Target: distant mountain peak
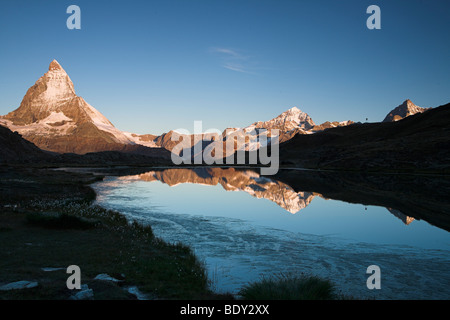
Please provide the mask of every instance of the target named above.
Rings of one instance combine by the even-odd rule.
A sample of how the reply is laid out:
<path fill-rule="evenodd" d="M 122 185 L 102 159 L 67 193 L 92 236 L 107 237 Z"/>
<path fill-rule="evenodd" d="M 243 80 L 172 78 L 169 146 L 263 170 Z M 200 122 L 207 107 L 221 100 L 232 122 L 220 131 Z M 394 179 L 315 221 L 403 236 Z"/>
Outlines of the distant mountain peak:
<path fill-rule="evenodd" d="M 406 99 L 400 106 L 403 106 L 407 108 L 412 108 L 419 107 L 413 103 L 410 99 Z"/>
<path fill-rule="evenodd" d="M 34 83 L 27 91 L 19 107 L 5 116 L 0 117 L 0 123 L 15 131 L 19 132 L 26 139 L 34 143 L 42 149 L 57 152 L 66 152 L 83 153 L 109 150 L 120 148 L 124 145 L 133 145 L 138 138 L 129 137 L 121 131 L 115 128 L 109 120 L 97 110 L 90 105 L 82 98 L 76 95 L 72 81 L 61 65 L 54 59 L 49 66 L 49 70 Z"/>
<path fill-rule="evenodd" d="M 65 71 L 58 62 L 58 61 L 54 59 L 53 62 L 52 60 L 49 66 L 49 71 L 62 71 L 66 72 Z"/>
<path fill-rule="evenodd" d="M 290 112 L 297 113 L 302 112 L 300 109 L 295 106 L 291 108 L 286 111 L 286 112 Z"/>
<path fill-rule="evenodd" d="M 382 122 L 391 122 L 400 120 L 411 115 L 413 115 L 417 113 L 421 113 L 429 109 L 430 108 L 423 108 L 416 105 L 409 99 L 406 99 L 403 103 L 392 110 L 390 112 L 385 118 Z"/>
<path fill-rule="evenodd" d="M 76 96 L 74 87 L 73 83 L 67 73 L 57 61 L 53 60 L 49 66 L 49 70 L 46 74 L 37 81 L 41 81 L 46 84 L 46 88 L 45 93 L 42 98 L 52 101 L 62 99 L 72 98 Z"/>
<path fill-rule="evenodd" d="M 35 84 L 28 89 L 18 109 L 17 109 L 2 118 L 12 121 L 14 124 L 23 125 L 27 125 L 35 123 L 48 117 L 53 112 L 60 113 L 62 112 L 68 115 L 66 111 L 68 108 L 67 104 L 77 98 L 73 84 L 69 76 L 57 61 L 53 60 L 49 66 L 49 70 L 35 82 Z"/>
<path fill-rule="evenodd" d="M 276 128 L 280 129 L 284 131 L 288 131 L 292 130 L 296 128 L 300 128 L 306 130 L 308 130 L 316 124 L 314 122 L 308 114 L 302 111 L 295 106 L 282 113 L 275 118 L 265 122 L 258 123 L 258 127 L 269 128 Z"/>

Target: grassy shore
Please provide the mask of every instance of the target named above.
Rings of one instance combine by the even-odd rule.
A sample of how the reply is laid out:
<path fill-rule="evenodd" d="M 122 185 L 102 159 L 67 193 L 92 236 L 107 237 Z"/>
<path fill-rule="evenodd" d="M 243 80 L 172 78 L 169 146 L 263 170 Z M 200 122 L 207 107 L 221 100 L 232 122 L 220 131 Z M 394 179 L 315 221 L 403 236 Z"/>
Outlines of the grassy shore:
<path fill-rule="evenodd" d="M 279 274 L 261 278 L 259 281 L 252 282 L 246 285 L 240 290 L 239 295 L 245 300 L 351 300 L 355 298 L 339 293 L 333 282 L 313 275 L 298 274 Z"/>

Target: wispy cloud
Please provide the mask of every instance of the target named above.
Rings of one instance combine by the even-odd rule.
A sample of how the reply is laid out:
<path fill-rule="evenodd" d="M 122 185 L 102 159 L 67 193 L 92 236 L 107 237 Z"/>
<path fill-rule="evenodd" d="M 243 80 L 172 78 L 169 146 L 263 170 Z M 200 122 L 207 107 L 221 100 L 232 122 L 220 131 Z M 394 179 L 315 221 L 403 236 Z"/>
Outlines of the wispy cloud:
<path fill-rule="evenodd" d="M 223 67 L 230 70 L 245 73 L 252 73 L 244 69 L 244 67 L 240 65 L 230 64 L 224 64 Z"/>
<path fill-rule="evenodd" d="M 219 55 L 223 67 L 230 70 L 243 73 L 254 74 L 251 70 L 250 65 L 251 64 L 250 57 L 235 49 L 226 48 L 220 47 L 214 47 L 210 48 L 210 52 Z"/>
<path fill-rule="evenodd" d="M 243 58 L 243 56 L 239 53 L 234 50 L 226 48 L 220 48 L 214 47 L 216 48 L 211 48 L 210 52 L 221 53 L 237 58 Z"/>
<path fill-rule="evenodd" d="M 234 58 L 239 59 L 247 59 L 247 57 L 245 56 L 239 51 L 235 49 L 220 47 L 211 47 L 209 51 L 213 53 L 217 53 L 222 54 L 225 56 Z"/>

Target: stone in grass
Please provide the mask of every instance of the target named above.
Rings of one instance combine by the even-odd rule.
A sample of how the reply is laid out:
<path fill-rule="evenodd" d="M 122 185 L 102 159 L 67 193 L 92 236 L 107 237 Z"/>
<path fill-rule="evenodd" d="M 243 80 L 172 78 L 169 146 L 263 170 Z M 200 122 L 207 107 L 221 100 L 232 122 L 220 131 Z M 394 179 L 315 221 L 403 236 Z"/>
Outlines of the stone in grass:
<path fill-rule="evenodd" d="M 114 282 L 118 282 L 123 281 L 112 277 L 107 274 L 101 274 L 97 275 L 94 279 L 95 280 L 110 281 Z"/>
<path fill-rule="evenodd" d="M 7 284 L 0 287 L 0 291 L 18 290 L 23 289 L 27 289 L 34 288 L 38 286 L 38 282 L 27 281 L 23 280 L 24 281 L 19 281 Z"/>
<path fill-rule="evenodd" d="M 66 270 L 66 268 L 54 267 L 45 267 L 40 269 L 45 272 L 50 272 L 62 270 Z"/>
<path fill-rule="evenodd" d="M 81 291 L 77 292 L 76 294 L 69 297 L 69 300 L 89 300 L 93 299 L 94 295 L 93 290 L 91 289 L 89 289 L 88 285 L 81 285 Z"/>
<path fill-rule="evenodd" d="M 136 286 L 132 286 L 125 289 L 131 294 L 135 295 L 138 300 L 149 300 L 149 297 L 141 292 Z"/>

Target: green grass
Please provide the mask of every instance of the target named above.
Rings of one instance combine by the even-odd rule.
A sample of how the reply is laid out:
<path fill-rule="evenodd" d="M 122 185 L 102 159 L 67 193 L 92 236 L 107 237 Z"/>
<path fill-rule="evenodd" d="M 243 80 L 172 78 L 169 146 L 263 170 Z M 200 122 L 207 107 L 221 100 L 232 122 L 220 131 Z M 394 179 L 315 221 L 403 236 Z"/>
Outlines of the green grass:
<path fill-rule="evenodd" d="M 302 275 L 298 276 L 294 275 L 280 275 L 278 276 L 266 277 L 259 281 L 251 283 L 243 287 L 239 293 L 242 298 L 246 300 L 333 300 L 338 298 L 333 284 L 331 281 L 314 276 L 310 276 Z"/>
<path fill-rule="evenodd" d="M 181 244 L 169 244 L 154 236 L 150 226 L 144 226 L 136 222 L 130 222 L 117 212 L 81 202 L 53 201 L 40 200 L 13 212 L 3 211 L 0 215 L 0 224 L 6 232 L 0 232 L 0 258 L 0 284 L 22 280 L 33 280 L 39 282 L 39 287 L 32 290 L 20 292 L 0 292 L 0 299 L 67 299 L 72 293 L 64 285 L 68 276 L 65 271 L 51 272 L 42 272 L 43 267 L 66 267 L 73 264 L 80 266 L 82 273 L 82 283 L 90 283 L 99 286 L 92 278 L 101 273 L 106 273 L 112 276 L 125 275 L 123 286 L 134 285 L 151 297 L 161 299 L 216 299 L 221 298 L 210 290 L 204 264 L 197 259 L 190 248 Z M 101 286 L 102 291 L 95 294 L 100 299 L 129 298 L 118 290 L 117 285 Z"/>
<path fill-rule="evenodd" d="M 69 215 L 66 213 L 28 213 L 26 216 L 27 223 L 31 225 L 39 226 L 50 229 L 77 229 L 84 230 L 94 228 L 98 222 L 85 219 L 80 217 Z"/>

